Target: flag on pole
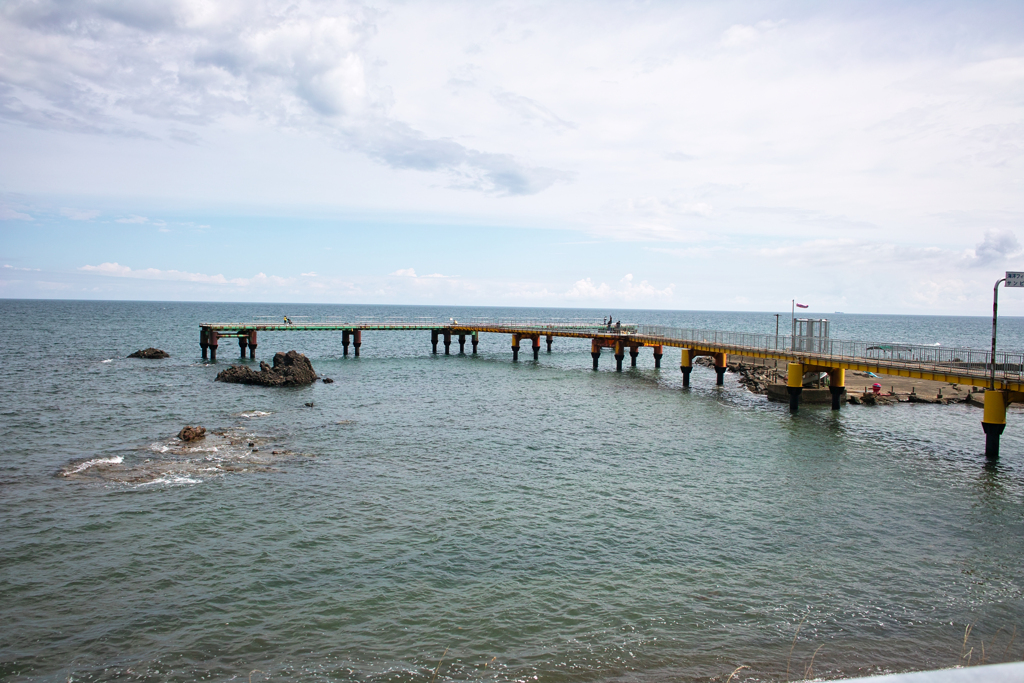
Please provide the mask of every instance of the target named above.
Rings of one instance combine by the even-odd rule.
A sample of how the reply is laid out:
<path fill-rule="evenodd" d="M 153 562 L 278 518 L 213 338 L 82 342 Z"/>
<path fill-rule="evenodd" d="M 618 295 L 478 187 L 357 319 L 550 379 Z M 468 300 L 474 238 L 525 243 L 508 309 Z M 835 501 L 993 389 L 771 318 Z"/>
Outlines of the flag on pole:
<path fill-rule="evenodd" d="M 796 303 L 796 307 L 802 308 L 806 308 L 805 309 L 809 307 L 809 305 L 798 303 Z"/>

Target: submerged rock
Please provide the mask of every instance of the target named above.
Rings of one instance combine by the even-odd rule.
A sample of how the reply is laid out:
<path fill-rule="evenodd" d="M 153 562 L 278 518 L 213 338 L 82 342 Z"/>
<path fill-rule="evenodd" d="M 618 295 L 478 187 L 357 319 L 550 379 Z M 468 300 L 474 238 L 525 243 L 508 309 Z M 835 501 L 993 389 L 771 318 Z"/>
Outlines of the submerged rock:
<path fill-rule="evenodd" d="M 151 347 L 143 350 L 139 350 L 129 355 L 128 358 L 162 359 L 170 357 L 168 353 L 162 350 Z"/>
<path fill-rule="evenodd" d="M 192 441 L 206 436 L 206 431 L 205 427 L 199 426 L 194 426 L 187 425 L 178 433 L 178 438 L 186 442 Z"/>
<path fill-rule="evenodd" d="M 325 385 L 326 384 L 334 383 L 334 380 L 326 377 L 322 379 L 322 381 Z"/>
<path fill-rule="evenodd" d="M 862 393 L 861 400 L 864 405 L 891 405 L 896 403 L 897 401 L 895 397 L 881 394 L 870 393 Z"/>
<path fill-rule="evenodd" d="M 310 384 L 319 379 L 307 357 L 293 350 L 287 353 L 279 352 L 273 357 L 273 368 L 264 362 L 260 363 L 260 372 L 254 372 L 250 368 L 242 366 L 233 366 L 217 374 L 215 381 L 270 386 L 297 386 Z"/>

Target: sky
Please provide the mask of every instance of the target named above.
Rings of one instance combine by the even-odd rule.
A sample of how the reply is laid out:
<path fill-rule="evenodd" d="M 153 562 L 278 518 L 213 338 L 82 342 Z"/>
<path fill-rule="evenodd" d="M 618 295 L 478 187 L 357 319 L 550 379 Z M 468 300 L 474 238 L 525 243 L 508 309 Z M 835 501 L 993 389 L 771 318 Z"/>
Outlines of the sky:
<path fill-rule="evenodd" d="M 317 2 L 305 0 L 6 0 L 0 4 L 0 297 L 528 306 L 785 312 L 794 299 L 819 312 L 990 315 L 993 283 L 1006 271 L 1024 269 L 1024 2 L 416 2 Z M 1000 312 L 1024 316 L 1024 290 L 1001 292 Z"/>

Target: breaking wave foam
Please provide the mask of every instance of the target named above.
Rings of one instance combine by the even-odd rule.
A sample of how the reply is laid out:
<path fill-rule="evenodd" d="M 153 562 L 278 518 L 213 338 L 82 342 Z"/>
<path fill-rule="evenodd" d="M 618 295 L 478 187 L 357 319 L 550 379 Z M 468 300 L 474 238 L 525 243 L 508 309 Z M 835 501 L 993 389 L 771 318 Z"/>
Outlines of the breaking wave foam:
<path fill-rule="evenodd" d="M 97 458 L 82 462 L 64 469 L 61 475 L 68 476 L 82 472 L 96 465 L 105 464 L 119 464 L 123 463 L 123 457 L 119 456 L 105 458 Z"/>

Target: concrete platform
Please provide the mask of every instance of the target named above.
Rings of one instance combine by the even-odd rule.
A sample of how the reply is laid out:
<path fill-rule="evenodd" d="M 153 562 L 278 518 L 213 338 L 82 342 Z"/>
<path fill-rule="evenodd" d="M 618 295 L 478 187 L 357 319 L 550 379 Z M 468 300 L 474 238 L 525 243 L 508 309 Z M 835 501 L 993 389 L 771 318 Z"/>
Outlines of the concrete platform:
<path fill-rule="evenodd" d="M 800 404 L 818 404 L 831 405 L 832 401 L 831 393 L 829 387 L 823 387 L 819 388 L 804 388 L 801 394 Z M 780 402 L 789 403 L 789 396 L 787 385 L 783 384 L 772 384 L 767 387 L 767 396 L 769 400 Z M 844 390 L 841 400 L 845 403 L 846 399 L 846 393 Z"/>

